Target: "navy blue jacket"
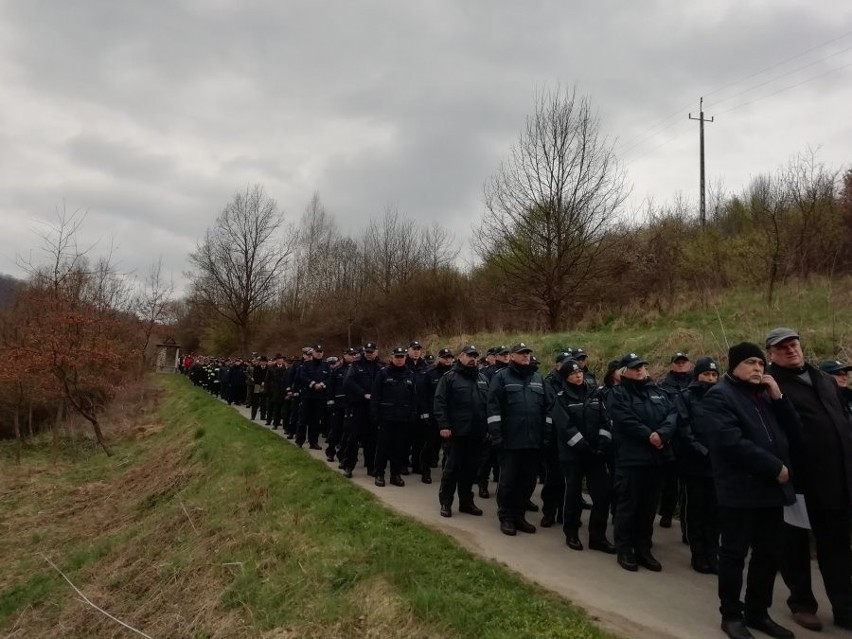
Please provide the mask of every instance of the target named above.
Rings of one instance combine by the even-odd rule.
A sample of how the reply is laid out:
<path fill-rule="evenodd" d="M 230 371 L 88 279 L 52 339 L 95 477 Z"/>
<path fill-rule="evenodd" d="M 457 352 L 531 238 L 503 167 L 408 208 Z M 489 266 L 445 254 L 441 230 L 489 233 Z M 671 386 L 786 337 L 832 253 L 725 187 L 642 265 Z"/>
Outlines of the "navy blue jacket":
<path fill-rule="evenodd" d="M 546 446 L 550 440 L 552 419 L 549 414 L 549 404 L 553 400 L 547 392 L 542 376 L 530 366 L 522 367 L 513 363 L 494 374 L 489 385 L 487 409 L 488 417 L 488 429 L 493 446 L 502 446 L 507 449 L 540 449 Z"/>
<path fill-rule="evenodd" d="M 371 394 L 374 381 L 379 372 L 384 365 L 378 358 L 372 361 L 362 358 L 352 364 L 343 379 L 343 388 L 349 407 L 363 407 L 370 402 L 364 395 Z"/>
<path fill-rule="evenodd" d="M 709 434 L 710 452 L 718 502 L 721 506 L 741 508 L 777 507 L 794 503 L 795 494 L 791 483 L 779 484 L 777 478 L 784 464 L 790 469 L 788 434 L 795 435 L 799 422 L 789 398 L 772 401 L 763 386 L 741 381 L 726 375 L 705 394 L 702 405 L 704 409 L 699 421 L 703 431 Z"/>
<path fill-rule="evenodd" d="M 486 418 L 488 382 L 484 375 L 475 368 L 466 367 L 457 362 L 450 371 L 439 377 L 433 403 L 433 413 L 438 429 L 448 429 L 452 431 L 452 437 L 471 437 L 479 440 L 484 439 L 486 432 Z"/>
<path fill-rule="evenodd" d="M 415 379 L 415 373 L 407 366 L 397 366 L 390 363 L 379 371 L 373 383 L 370 402 L 371 420 L 378 425 L 390 422 L 409 422 L 415 417 L 418 407 L 418 400 Z"/>
<path fill-rule="evenodd" d="M 326 400 L 329 394 L 329 390 L 331 379 L 331 369 L 329 364 L 321 359 L 313 359 L 313 358 L 303 363 L 296 374 L 300 389 L 300 393 L 301 399 L 314 400 Z M 314 384 L 322 384 L 321 388 L 317 389 Z"/>
<path fill-rule="evenodd" d="M 676 431 L 677 409 L 671 397 L 649 379 L 637 381 L 622 377 L 621 383 L 610 390 L 607 396 L 607 408 L 612 421 L 612 432 L 615 449 L 615 465 L 632 467 L 660 465 L 673 460 L 671 441 Z M 653 432 L 657 432 L 663 443 L 662 449 L 657 449 L 650 443 L 649 438 Z"/>
<path fill-rule="evenodd" d="M 696 380 L 685 390 L 674 397 L 678 408 L 678 421 L 676 435 L 673 441 L 675 455 L 680 471 L 687 475 L 705 477 L 712 477 L 712 467 L 709 452 L 709 441 L 710 435 L 705 431 L 706 425 L 703 419 L 703 415 L 706 409 L 703 403 L 703 399 L 706 393 L 714 384 Z"/>

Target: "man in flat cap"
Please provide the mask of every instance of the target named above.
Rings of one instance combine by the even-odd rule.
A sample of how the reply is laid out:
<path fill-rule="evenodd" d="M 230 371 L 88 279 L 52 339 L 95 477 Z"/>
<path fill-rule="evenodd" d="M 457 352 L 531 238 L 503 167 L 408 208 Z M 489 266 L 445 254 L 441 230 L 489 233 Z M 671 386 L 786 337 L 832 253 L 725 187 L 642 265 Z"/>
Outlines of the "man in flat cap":
<path fill-rule="evenodd" d="M 765 342 L 771 363 L 769 371 L 786 397 L 792 401 L 802 423 L 801 446 L 793 450 L 792 469 L 796 492 L 804 495 L 812 532 L 816 542 L 817 561 L 828 597 L 832 605 L 835 625 L 852 630 L 852 553 L 850 549 L 850 507 L 852 503 L 852 433 L 837 391 L 837 385 L 830 375 L 805 362 L 798 332 L 788 327 L 779 327 L 768 331 Z M 816 614 L 818 606 L 811 587 L 809 536 L 807 530 L 785 524 L 785 556 L 782 565 L 782 575 L 791 593 L 787 601 L 797 624 L 812 630 L 819 630 L 823 624 Z"/>

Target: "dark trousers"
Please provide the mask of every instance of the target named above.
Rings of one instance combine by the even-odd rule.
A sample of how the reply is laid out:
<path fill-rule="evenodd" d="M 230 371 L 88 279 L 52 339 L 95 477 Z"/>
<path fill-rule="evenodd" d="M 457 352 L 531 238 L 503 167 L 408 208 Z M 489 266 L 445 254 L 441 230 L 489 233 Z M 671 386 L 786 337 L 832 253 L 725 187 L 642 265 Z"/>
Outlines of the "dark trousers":
<path fill-rule="evenodd" d="M 489 480 L 489 476 L 493 475 L 494 481 L 499 481 L 499 454 L 498 449 L 491 445 L 490 442 L 485 442 L 482 448 L 479 468 L 477 474 L 477 483 L 483 484 L 487 484 Z"/>
<path fill-rule="evenodd" d="M 300 415 L 295 440 L 296 444 L 301 446 L 306 440 L 312 445 L 318 445 L 319 436 L 322 428 L 322 422 L 326 406 L 325 399 L 305 399 L 300 402 Z"/>
<path fill-rule="evenodd" d="M 773 587 L 780 559 L 783 530 L 782 507 L 758 508 L 734 508 L 718 506 L 720 537 L 718 591 L 720 602 L 720 611 L 723 619 L 738 619 L 743 617 L 762 618 L 767 612 L 772 603 Z M 751 549 L 744 605 L 740 598 L 743 582 L 743 571 L 748 550 Z"/>
<path fill-rule="evenodd" d="M 447 447 L 447 459 L 442 476 L 439 491 L 439 503 L 449 505 L 453 503 L 454 495 L 458 490 L 459 504 L 473 504 L 473 493 L 472 488 L 480 462 L 482 442 L 481 438 L 475 437 L 453 437 L 448 440 Z"/>
<path fill-rule="evenodd" d="M 498 516 L 501 521 L 506 520 L 516 521 L 524 518 L 527 503 L 536 487 L 541 451 L 537 449 L 499 449 L 500 476 L 496 498 L 498 509 Z"/>
<path fill-rule="evenodd" d="M 581 498 L 582 485 L 584 477 L 592 500 L 589 522 L 589 541 L 600 541 L 605 539 L 611 499 L 611 481 L 604 457 L 580 457 L 570 464 L 563 465 L 561 469 L 564 479 L 564 516 L 563 531 L 566 536 L 576 536 L 580 526 L 582 509 Z"/>
<path fill-rule="evenodd" d="M 287 403 L 290 408 L 284 407 L 287 412 L 286 420 L 282 414 L 282 423 L 285 431 L 290 435 L 295 435 L 298 429 L 298 424 L 301 411 L 301 399 L 298 395 L 294 395 Z"/>
<path fill-rule="evenodd" d="M 351 406 L 348 417 L 348 428 L 349 434 L 344 454 L 344 467 L 353 471 L 357 464 L 359 448 L 363 446 L 365 465 L 370 473 L 372 472 L 376 456 L 376 442 L 377 436 L 376 429 L 370 420 L 368 403 Z"/>
<path fill-rule="evenodd" d="M 329 408 L 328 415 L 329 425 L 327 439 L 326 457 L 332 457 L 338 452 L 338 446 L 342 440 L 344 429 L 344 423 L 345 411 L 343 399 L 335 401 Z"/>
<path fill-rule="evenodd" d="M 681 518 L 685 527 L 684 531 L 693 557 L 713 558 L 717 557 L 719 542 L 719 534 L 716 495 L 713 478 L 694 475 L 682 475 L 683 496 Z"/>
<path fill-rule="evenodd" d="M 559 515 L 563 515 L 563 506 L 565 499 L 565 485 L 562 471 L 560 467 L 556 443 L 554 441 L 543 450 L 545 480 L 541 491 L 542 505 L 542 514 L 556 519 Z"/>
<path fill-rule="evenodd" d="M 675 512 L 679 498 L 679 469 L 676 461 L 672 461 L 664 464 L 664 481 L 659 502 L 659 515 L 663 518 L 671 519 Z"/>
<path fill-rule="evenodd" d="M 251 393 L 251 420 L 256 419 L 259 411 L 260 419 L 265 421 L 266 417 L 266 397 L 265 393 Z"/>
<path fill-rule="evenodd" d="M 850 516 L 847 510 L 821 510 L 808 508 L 808 514 L 816 546 L 817 561 L 827 594 L 836 620 L 852 621 L 852 584 L 850 580 L 850 565 L 852 561 L 850 554 Z M 784 554 L 781 567 L 782 576 L 791 593 L 787 601 L 791 611 L 816 613 L 818 606 L 811 587 L 809 531 L 784 524 Z"/>
<path fill-rule="evenodd" d="M 407 462 L 406 457 L 407 453 L 409 421 L 400 422 L 383 420 L 378 429 L 375 463 L 374 468 L 376 476 L 382 476 L 389 461 L 391 476 L 400 475 Z"/>
<path fill-rule="evenodd" d="M 268 425 L 272 425 L 276 428 L 281 425 L 281 421 L 283 405 L 283 397 L 274 395 L 269 397 L 267 401 L 266 424 Z"/>
<path fill-rule="evenodd" d="M 420 471 L 426 474 L 431 474 L 431 468 L 437 464 L 438 460 L 438 452 L 442 444 L 438 426 L 434 419 L 430 417 L 426 430 L 422 448 L 420 455 Z M 478 467 L 478 459 L 474 471 L 474 478 Z"/>
<path fill-rule="evenodd" d="M 410 465 L 414 473 L 422 473 L 422 455 L 427 437 L 427 430 L 431 425 L 431 421 L 427 418 L 422 418 L 419 414 L 411 422 L 407 434 L 406 465 Z"/>
<path fill-rule="evenodd" d="M 651 547 L 655 516 L 663 484 L 663 469 L 658 466 L 630 467 L 617 466 L 615 485 L 617 503 L 614 518 L 614 541 L 619 553 L 631 551 L 648 551 Z"/>

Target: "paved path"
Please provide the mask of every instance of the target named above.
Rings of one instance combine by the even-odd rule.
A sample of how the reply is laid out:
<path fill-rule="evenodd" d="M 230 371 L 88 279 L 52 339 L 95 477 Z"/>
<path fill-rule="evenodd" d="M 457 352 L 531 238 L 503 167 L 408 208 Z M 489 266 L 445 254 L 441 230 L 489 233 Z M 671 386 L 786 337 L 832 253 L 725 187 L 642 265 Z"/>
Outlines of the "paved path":
<path fill-rule="evenodd" d="M 663 565 L 663 573 L 654 573 L 641 568 L 638 573 L 630 573 L 619 567 L 613 556 L 590 550 L 573 551 L 565 546 L 561 527 L 538 529 L 537 534 L 508 537 L 499 532 L 495 499 L 475 499 L 484 512 L 482 517 L 459 514 L 455 509 L 452 518 L 440 518 L 437 494 L 441 469 L 433 470 L 434 484 L 426 485 L 415 475 L 405 476 L 406 486 L 378 488 L 360 465 L 351 481 L 375 495 L 391 508 L 448 534 L 469 550 L 500 563 L 546 588 L 561 595 L 587 612 L 599 626 L 626 639 L 718 639 L 726 637 L 719 628 L 720 621 L 715 576 L 695 573 L 689 566 L 689 549 L 681 542 L 678 524 L 669 529 L 656 528 L 654 534 L 654 553 Z M 825 630 L 821 633 L 813 633 L 794 624 L 784 602 L 788 592 L 779 576 L 771 616 L 803 638 L 825 636 L 848 637 L 852 634 L 832 625 L 830 608 L 817 572 L 813 581 Z M 336 463 L 328 464 L 323 451 L 308 450 L 306 445 L 304 451 L 328 466 L 330 472 L 338 472 Z M 580 538 L 586 543 L 587 510 Z M 530 513 L 529 520 L 538 525 L 540 514 Z M 533 499 L 540 505 L 539 486 Z M 239 408 L 240 412 L 248 418 L 248 409 Z M 756 638 L 766 636 L 755 631 Z"/>

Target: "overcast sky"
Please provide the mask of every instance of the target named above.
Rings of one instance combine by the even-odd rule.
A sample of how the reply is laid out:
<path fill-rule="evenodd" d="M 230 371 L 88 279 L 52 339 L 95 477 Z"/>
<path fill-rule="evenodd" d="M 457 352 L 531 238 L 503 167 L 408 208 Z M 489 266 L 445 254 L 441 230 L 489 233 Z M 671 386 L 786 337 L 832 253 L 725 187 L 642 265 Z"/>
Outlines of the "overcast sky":
<path fill-rule="evenodd" d="M 698 201 L 698 123 L 687 120 L 704 94 L 706 116 L 717 118 L 706 130 L 708 181 L 738 192 L 754 174 L 771 170 L 812 146 L 832 169 L 852 164 L 852 3 L 847 0 L 721 0 L 702 4 L 671 0 L 624 2 L 399 1 L 253 2 L 242 0 L 124 1 L 0 0 L 0 272 L 19 274 L 15 259 L 40 243 L 33 229 L 55 218 L 56 207 L 89 211 L 82 239 L 106 247 L 113 238 L 122 270 L 142 272 L 160 255 L 180 286 L 188 253 L 235 191 L 260 182 L 292 221 L 298 218 L 315 190 L 344 232 L 358 233 L 370 217 L 379 217 L 388 203 L 423 222 L 439 221 L 465 242 L 483 208 L 482 185 L 509 151 L 541 87 L 574 84 L 591 98 L 634 183 L 630 205 L 638 209 L 646 196 L 665 203 L 679 193 Z"/>

